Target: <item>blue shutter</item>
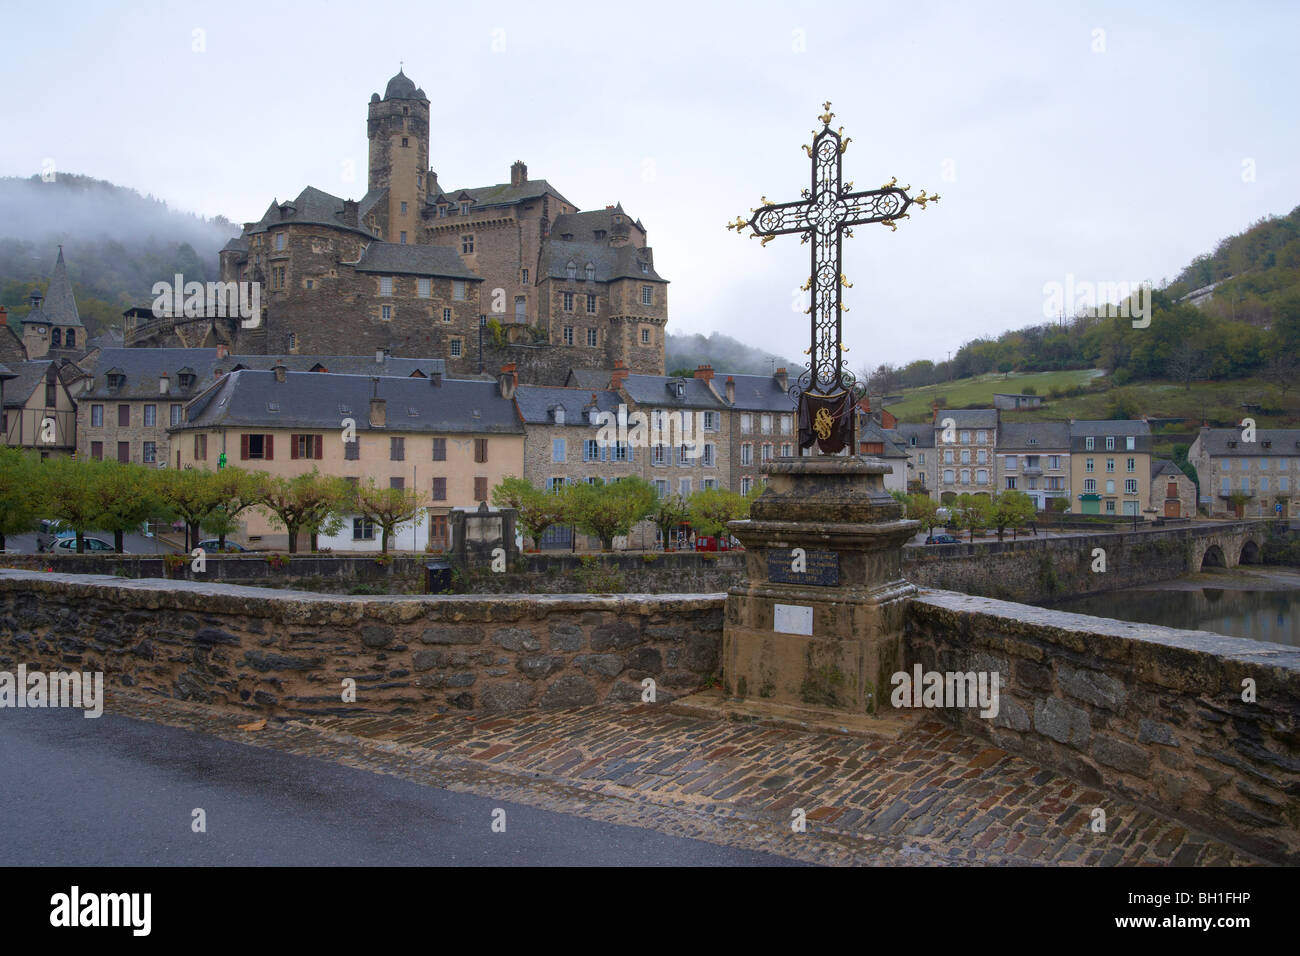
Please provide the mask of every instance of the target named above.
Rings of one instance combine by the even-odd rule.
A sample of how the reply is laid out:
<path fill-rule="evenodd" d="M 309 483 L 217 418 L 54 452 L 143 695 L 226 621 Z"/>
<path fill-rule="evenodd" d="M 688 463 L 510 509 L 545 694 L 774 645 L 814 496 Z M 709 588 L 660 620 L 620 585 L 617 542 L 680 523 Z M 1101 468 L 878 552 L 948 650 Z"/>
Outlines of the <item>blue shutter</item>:
<path fill-rule="evenodd" d="M 635 461 L 635 453 L 634 448 L 629 442 L 628 449 L 628 459 L 631 463 L 631 461 Z"/>

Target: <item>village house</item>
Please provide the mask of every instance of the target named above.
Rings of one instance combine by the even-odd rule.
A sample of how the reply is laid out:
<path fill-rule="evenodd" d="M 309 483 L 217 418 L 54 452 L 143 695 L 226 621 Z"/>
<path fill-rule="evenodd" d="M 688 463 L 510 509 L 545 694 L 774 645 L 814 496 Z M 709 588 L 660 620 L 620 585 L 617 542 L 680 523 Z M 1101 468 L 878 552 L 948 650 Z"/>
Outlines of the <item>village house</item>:
<path fill-rule="evenodd" d="M 1213 516 L 1277 517 L 1292 518 L 1300 515 L 1295 493 L 1300 477 L 1300 429 L 1257 429 L 1249 442 L 1242 428 L 1216 428 L 1202 427 L 1189 449 L 1188 460 L 1196 470 L 1199 480 L 1201 503 Z"/>

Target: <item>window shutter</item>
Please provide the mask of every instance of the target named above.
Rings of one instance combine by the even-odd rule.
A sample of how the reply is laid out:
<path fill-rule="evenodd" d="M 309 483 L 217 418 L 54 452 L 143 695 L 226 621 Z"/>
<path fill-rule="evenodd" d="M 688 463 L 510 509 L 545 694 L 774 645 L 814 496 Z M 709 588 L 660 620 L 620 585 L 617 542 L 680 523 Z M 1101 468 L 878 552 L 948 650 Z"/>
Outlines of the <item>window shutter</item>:
<path fill-rule="evenodd" d="M 635 461 L 635 451 L 633 446 L 629 442 L 628 449 L 628 458 L 629 462 Z"/>
<path fill-rule="evenodd" d="M 240 438 L 241 460 L 249 460 L 249 434 L 241 434 Z"/>
<path fill-rule="evenodd" d="M 583 441 L 583 462 L 590 462 L 590 448 L 587 441 Z"/>
<path fill-rule="evenodd" d="M 314 457 L 317 459 L 323 459 L 323 436 L 317 434 L 314 438 Z"/>
<path fill-rule="evenodd" d="M 273 460 L 273 440 L 274 436 L 271 434 L 266 434 L 264 437 L 265 460 Z"/>
<path fill-rule="evenodd" d="M 299 436 L 291 434 L 290 438 L 291 440 L 290 448 L 291 454 L 291 460 L 296 460 L 298 457 L 298 438 Z"/>

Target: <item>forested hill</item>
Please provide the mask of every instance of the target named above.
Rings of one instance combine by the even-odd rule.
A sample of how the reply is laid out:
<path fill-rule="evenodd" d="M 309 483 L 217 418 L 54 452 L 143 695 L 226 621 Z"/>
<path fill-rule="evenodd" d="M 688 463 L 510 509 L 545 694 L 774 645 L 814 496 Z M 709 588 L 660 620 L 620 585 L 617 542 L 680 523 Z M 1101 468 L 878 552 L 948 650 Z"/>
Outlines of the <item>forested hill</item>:
<path fill-rule="evenodd" d="M 1239 378 L 1256 375 L 1283 382 L 1300 376 L 1300 210 L 1299 206 L 1284 217 L 1263 218 L 1241 234 L 1222 239 L 1212 253 L 1196 257 L 1170 285 L 1152 294 L 1151 324 L 1144 328 L 1133 328 L 1131 318 L 1086 313 L 967 342 L 946 363 L 919 359 L 900 368 L 885 366 L 869 371 L 877 388 L 886 392 L 1003 371 L 1029 372 L 1097 368 L 1111 374 L 1113 385 L 1136 380 L 1169 379 L 1186 383 L 1194 380 Z"/>
<path fill-rule="evenodd" d="M 29 310 L 29 296 L 34 287 L 45 288 L 61 242 L 83 323 L 93 335 L 109 327 L 120 327 L 122 310 L 151 288 L 154 282 L 179 272 L 200 282 L 217 278 L 217 252 L 240 228 L 219 217 L 211 220 L 170 209 L 163 201 L 108 182 L 74 174 L 59 173 L 51 183 L 39 178 L 0 178 L 0 303 L 8 307 L 11 327 Z"/>

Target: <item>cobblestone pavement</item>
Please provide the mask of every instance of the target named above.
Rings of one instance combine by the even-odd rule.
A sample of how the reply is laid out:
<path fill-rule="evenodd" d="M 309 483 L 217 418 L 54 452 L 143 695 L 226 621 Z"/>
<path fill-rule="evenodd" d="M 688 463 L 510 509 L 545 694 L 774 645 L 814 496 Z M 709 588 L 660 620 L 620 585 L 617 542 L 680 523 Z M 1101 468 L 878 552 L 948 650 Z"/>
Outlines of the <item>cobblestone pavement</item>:
<path fill-rule="evenodd" d="M 661 705 L 599 706 L 474 718 L 460 716 L 272 719 L 259 732 L 236 729 L 254 719 L 246 712 L 115 693 L 107 709 L 128 716 L 197 729 L 250 744 L 313 756 L 453 790 L 485 794 L 542 808 L 830 865 L 1251 865 L 1259 862 L 1245 853 L 1138 806 L 1117 800 L 929 719 L 918 722 L 894 741 L 771 728 L 765 724 L 674 715 Z M 1106 832 L 1091 832 L 1092 811 L 1099 806 L 1106 813 Z M 807 815 L 805 832 L 794 832 L 792 813 L 799 808 Z"/>

